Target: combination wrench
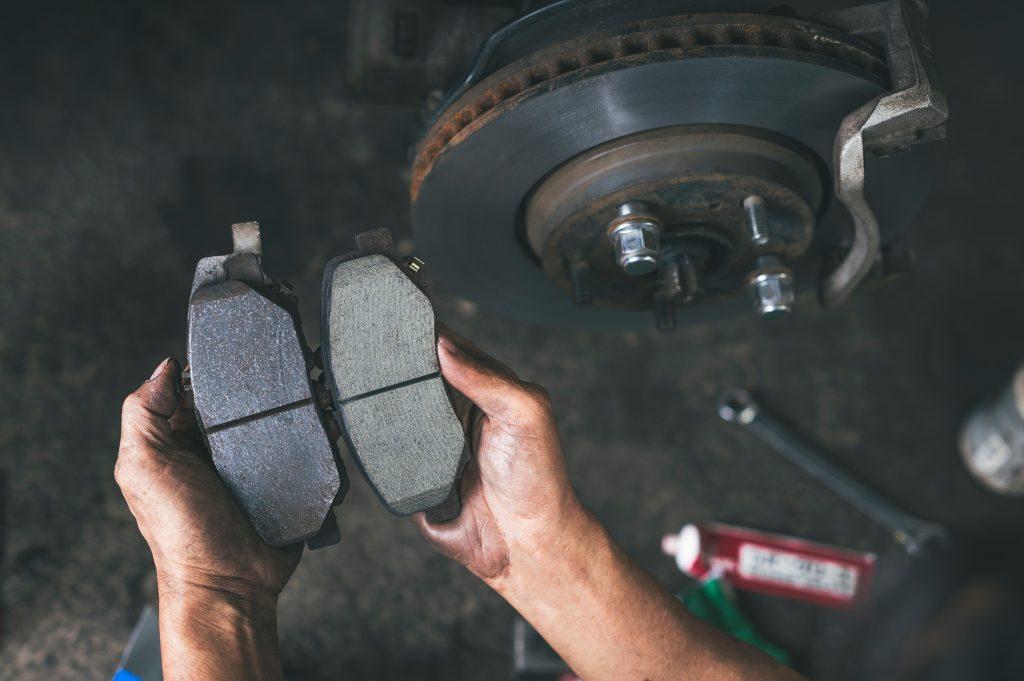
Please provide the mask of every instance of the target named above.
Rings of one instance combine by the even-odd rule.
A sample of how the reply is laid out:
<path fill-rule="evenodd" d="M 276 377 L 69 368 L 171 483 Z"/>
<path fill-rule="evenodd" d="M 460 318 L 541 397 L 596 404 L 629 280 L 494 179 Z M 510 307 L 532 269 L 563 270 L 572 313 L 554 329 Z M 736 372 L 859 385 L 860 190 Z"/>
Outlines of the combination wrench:
<path fill-rule="evenodd" d="M 948 533 L 942 525 L 912 516 L 853 478 L 818 452 L 813 446 L 763 409 L 748 391 L 740 389 L 726 391 L 719 399 L 717 405 L 718 415 L 724 420 L 741 426 L 757 436 L 775 451 L 889 531 L 894 539 L 909 554 L 916 554 L 932 541 L 948 542 Z"/>

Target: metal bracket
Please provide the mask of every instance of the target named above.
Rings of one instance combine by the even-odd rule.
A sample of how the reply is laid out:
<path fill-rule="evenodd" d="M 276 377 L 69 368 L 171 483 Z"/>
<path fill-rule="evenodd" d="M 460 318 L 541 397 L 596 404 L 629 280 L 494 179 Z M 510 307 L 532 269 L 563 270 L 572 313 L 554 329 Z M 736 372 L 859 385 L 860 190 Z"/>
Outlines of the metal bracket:
<path fill-rule="evenodd" d="M 847 115 L 840 126 L 834 145 L 834 193 L 852 215 L 854 226 L 853 243 L 840 265 L 821 280 L 821 297 L 823 306 L 834 307 L 844 302 L 878 262 L 880 255 L 880 233 L 878 221 L 865 195 L 865 150 L 884 156 L 904 151 L 912 145 L 944 138 L 948 107 L 945 95 L 938 83 L 934 61 L 926 30 L 928 10 L 924 0 L 891 0 L 819 15 L 814 20 L 866 39 L 881 40 L 886 52 L 894 91 L 873 99 Z"/>
<path fill-rule="evenodd" d="M 254 221 L 231 224 L 233 248 L 234 254 L 248 253 L 258 257 L 262 257 L 262 248 L 260 228 L 259 223 Z"/>
<path fill-rule="evenodd" d="M 190 293 L 190 299 L 200 287 L 225 281 L 230 278 L 238 279 L 255 286 L 262 287 L 272 283 L 262 270 L 261 262 L 262 250 L 260 227 L 258 222 L 250 221 L 231 225 L 233 248 L 233 252 L 225 255 L 203 257 L 197 264 Z M 229 260 L 235 260 L 233 268 Z"/>

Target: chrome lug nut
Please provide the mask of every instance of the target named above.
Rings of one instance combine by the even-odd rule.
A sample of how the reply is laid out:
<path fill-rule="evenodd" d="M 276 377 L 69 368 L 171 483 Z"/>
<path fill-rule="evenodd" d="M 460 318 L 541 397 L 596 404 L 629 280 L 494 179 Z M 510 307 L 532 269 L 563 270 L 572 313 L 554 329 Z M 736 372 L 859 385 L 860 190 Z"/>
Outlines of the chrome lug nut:
<path fill-rule="evenodd" d="M 620 205 L 616 217 L 609 225 L 608 234 L 614 248 L 618 265 L 629 275 L 639 276 L 651 273 L 657 268 L 660 245 L 661 223 L 652 213 L 647 205 L 639 202 L 631 202 Z"/>
<path fill-rule="evenodd" d="M 787 268 L 777 256 L 764 256 L 758 259 L 758 265 L 747 278 L 746 286 L 753 299 L 755 311 L 762 317 L 774 317 L 790 312 L 795 298 L 794 284 L 792 272 Z"/>

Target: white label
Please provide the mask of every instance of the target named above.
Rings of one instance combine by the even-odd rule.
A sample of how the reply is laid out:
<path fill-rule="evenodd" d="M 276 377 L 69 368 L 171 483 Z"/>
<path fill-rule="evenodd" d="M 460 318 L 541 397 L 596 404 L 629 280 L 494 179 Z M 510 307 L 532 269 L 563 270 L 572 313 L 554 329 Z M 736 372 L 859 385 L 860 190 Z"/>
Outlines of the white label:
<path fill-rule="evenodd" d="M 738 572 L 744 578 L 794 587 L 798 589 L 818 592 L 848 599 L 853 597 L 856 591 L 858 580 L 858 572 L 856 568 L 825 560 L 750 544 L 745 544 L 740 547 Z"/>

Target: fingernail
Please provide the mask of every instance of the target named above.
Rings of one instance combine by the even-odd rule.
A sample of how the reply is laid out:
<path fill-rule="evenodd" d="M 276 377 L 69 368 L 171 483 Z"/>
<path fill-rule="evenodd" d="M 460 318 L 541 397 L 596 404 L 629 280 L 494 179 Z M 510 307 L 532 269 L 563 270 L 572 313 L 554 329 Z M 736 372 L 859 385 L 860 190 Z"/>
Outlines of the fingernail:
<path fill-rule="evenodd" d="M 448 353 L 454 355 L 459 353 L 459 350 L 452 340 L 445 336 L 439 336 L 439 343 L 440 347 Z"/>
<path fill-rule="evenodd" d="M 171 358 L 167 357 L 158 365 L 152 374 L 149 380 L 152 380 L 158 377 L 164 370 L 171 360 Z"/>

